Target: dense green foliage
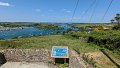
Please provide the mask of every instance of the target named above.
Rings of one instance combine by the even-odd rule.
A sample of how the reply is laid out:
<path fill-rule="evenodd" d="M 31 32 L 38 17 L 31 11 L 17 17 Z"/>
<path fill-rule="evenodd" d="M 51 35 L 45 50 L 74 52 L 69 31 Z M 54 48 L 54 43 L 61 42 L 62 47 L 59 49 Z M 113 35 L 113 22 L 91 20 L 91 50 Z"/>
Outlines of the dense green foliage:
<path fill-rule="evenodd" d="M 115 15 L 117 16 L 114 17 L 114 19 L 110 20 L 112 24 L 115 23 L 113 24 L 118 24 L 114 26 L 113 29 L 116 30 L 120 30 L 120 14 L 119 13 Z"/>
<path fill-rule="evenodd" d="M 78 38 L 81 37 L 87 37 L 87 33 L 86 32 L 76 31 L 72 31 L 67 34 L 72 35 L 70 36 Z"/>
<path fill-rule="evenodd" d="M 116 30 L 120 30 L 120 25 L 116 25 L 111 29 Z"/>
<path fill-rule="evenodd" d="M 79 32 L 81 31 L 75 32 L 71 32 L 69 33 L 71 36 L 79 38 L 80 37 L 87 38 L 87 42 L 92 42 L 103 47 L 105 47 L 111 50 L 115 50 L 120 51 L 120 31 L 118 30 L 116 31 L 112 30 L 108 30 L 110 31 L 106 31 L 94 32 L 94 31 L 89 33 L 85 32 Z"/>
<path fill-rule="evenodd" d="M 112 31 L 108 31 L 94 32 L 90 33 L 89 36 L 88 42 L 93 42 L 99 45 L 102 45 L 107 48 L 111 50 L 116 50 L 120 51 L 120 31 L 116 31 L 110 30 Z"/>
<path fill-rule="evenodd" d="M 116 14 L 116 15 L 113 20 L 111 20 L 113 23 L 117 23 L 118 26 L 120 25 L 120 14 Z M 116 19 L 114 20 L 114 19 Z M 115 21 L 115 22 L 114 21 Z"/>
<path fill-rule="evenodd" d="M 54 30 L 60 30 L 64 28 L 57 26 L 59 25 L 51 24 L 47 24 L 43 23 L 45 24 L 41 23 L 43 24 L 37 23 L 33 25 L 35 26 L 34 27 L 41 29 L 45 29 Z"/>

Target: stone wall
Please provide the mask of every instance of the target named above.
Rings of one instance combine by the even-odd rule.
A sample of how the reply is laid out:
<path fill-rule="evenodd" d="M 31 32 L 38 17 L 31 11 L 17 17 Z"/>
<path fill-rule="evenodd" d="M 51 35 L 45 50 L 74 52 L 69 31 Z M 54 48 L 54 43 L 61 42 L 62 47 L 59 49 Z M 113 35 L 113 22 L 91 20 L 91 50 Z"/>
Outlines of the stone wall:
<path fill-rule="evenodd" d="M 12 62 L 48 62 L 52 60 L 50 56 L 50 51 L 46 49 L 3 49 L 5 50 L 0 50 L 0 62 L 3 63 L 5 62 L 3 61 L 7 62 L 5 61 Z M 73 50 L 69 50 L 69 68 L 92 68 L 90 67 L 88 66 L 90 65 L 86 65 L 86 64 L 82 58 Z M 4 57 L 4 61 L 3 59 Z"/>
<path fill-rule="evenodd" d="M 0 50 L 1 53 L 4 54 L 7 61 L 16 62 L 48 62 L 50 59 L 49 51 L 45 49 L 7 49 L 3 50 Z"/>

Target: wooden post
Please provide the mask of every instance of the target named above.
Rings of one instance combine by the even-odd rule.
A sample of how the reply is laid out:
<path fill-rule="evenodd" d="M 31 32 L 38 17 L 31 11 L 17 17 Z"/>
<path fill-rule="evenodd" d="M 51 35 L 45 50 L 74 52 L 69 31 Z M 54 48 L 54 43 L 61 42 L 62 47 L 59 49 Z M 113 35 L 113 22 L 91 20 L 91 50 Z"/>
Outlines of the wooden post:
<path fill-rule="evenodd" d="M 51 52 L 49 50 L 48 54 L 49 52 L 49 57 L 51 57 Z"/>
<path fill-rule="evenodd" d="M 64 63 L 66 63 L 66 58 L 64 58 Z"/>
<path fill-rule="evenodd" d="M 53 62 L 55 65 L 55 58 L 53 58 Z"/>

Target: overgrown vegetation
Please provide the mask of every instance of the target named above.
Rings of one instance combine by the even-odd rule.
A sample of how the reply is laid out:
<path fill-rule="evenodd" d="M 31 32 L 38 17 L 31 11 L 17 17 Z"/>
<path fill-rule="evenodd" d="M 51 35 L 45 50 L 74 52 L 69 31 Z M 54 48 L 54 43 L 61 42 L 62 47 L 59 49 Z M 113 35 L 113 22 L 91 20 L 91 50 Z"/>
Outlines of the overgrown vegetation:
<path fill-rule="evenodd" d="M 115 30 L 120 30 L 120 14 L 119 13 L 115 15 L 117 16 L 114 17 L 114 19 L 110 20 L 112 24 L 118 24 L 112 28 Z"/>
<path fill-rule="evenodd" d="M 79 38 L 80 37 L 87 38 L 87 41 L 88 43 L 91 42 L 98 45 L 106 48 L 112 50 L 116 51 L 120 51 L 120 30 L 114 31 L 115 30 L 111 30 L 107 31 L 102 31 L 96 32 L 94 31 L 90 33 L 77 31 L 78 32 L 70 32 L 69 34 L 73 37 Z"/>
<path fill-rule="evenodd" d="M 41 23 L 43 24 L 37 23 L 33 25 L 35 26 L 34 27 L 41 29 L 45 29 L 54 30 L 62 30 L 64 28 L 57 26 L 59 25 L 51 24 L 45 24 Z"/>

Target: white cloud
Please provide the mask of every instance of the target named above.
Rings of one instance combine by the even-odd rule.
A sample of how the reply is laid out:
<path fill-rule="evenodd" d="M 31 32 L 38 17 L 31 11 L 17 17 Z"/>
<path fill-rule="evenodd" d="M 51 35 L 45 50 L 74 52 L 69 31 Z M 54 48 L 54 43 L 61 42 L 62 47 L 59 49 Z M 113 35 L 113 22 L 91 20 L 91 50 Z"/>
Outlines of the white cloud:
<path fill-rule="evenodd" d="M 10 4 L 5 2 L 0 2 L 0 6 L 10 6 Z"/>
<path fill-rule="evenodd" d="M 36 12 L 40 12 L 42 10 L 38 9 L 35 9 Z"/>
<path fill-rule="evenodd" d="M 67 12 L 68 13 L 73 12 L 67 9 L 62 9 L 63 12 Z"/>
<path fill-rule="evenodd" d="M 72 12 L 68 10 L 65 12 L 69 13 Z"/>

